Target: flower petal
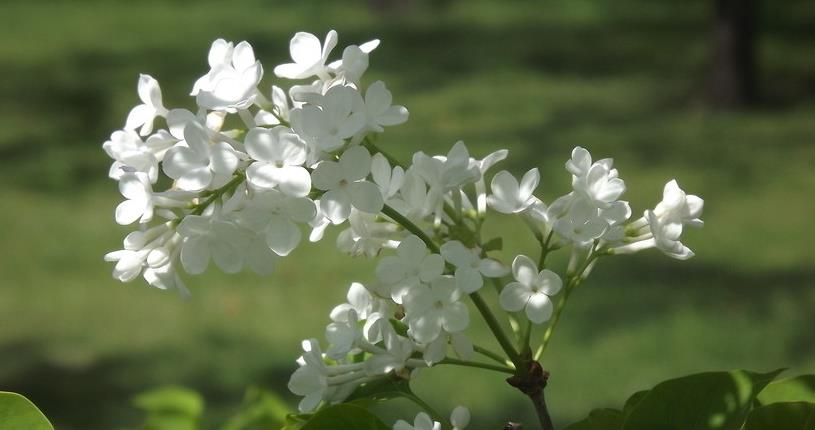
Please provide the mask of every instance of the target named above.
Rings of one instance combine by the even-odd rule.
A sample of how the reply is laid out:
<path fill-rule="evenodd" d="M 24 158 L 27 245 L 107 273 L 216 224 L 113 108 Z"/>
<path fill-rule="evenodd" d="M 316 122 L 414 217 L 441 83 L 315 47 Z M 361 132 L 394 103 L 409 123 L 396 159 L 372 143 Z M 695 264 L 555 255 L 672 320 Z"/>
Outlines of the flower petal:
<path fill-rule="evenodd" d="M 499 301 L 502 308 L 507 311 L 514 312 L 519 311 L 525 307 L 532 293 L 529 287 L 517 282 L 511 282 L 503 288 L 500 294 Z"/>

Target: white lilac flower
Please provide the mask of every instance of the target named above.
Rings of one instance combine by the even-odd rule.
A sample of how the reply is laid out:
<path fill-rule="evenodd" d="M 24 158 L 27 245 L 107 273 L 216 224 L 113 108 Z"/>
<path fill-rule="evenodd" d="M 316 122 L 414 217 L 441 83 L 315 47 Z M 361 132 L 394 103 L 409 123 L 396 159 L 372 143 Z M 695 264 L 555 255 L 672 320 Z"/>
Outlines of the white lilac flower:
<path fill-rule="evenodd" d="M 256 60 L 251 45 L 244 40 L 236 45 L 219 38 L 212 45 L 208 57 L 208 62 L 211 69 L 208 73 L 197 80 L 191 93 L 196 99 L 199 106 L 209 109 L 231 112 L 248 108 L 254 101 L 257 91 L 257 86 L 263 75 L 262 65 Z"/>
<path fill-rule="evenodd" d="M 391 286 L 391 296 L 394 301 L 401 304 L 404 296 L 421 284 L 428 284 L 440 277 L 444 269 L 444 261 L 441 255 L 431 253 L 424 242 L 414 234 L 403 239 L 396 250 L 396 255 L 382 258 L 375 269 L 376 278 L 386 285 Z"/>
<path fill-rule="evenodd" d="M 550 207 L 550 213 L 556 213 L 561 211 L 561 205 L 567 205 L 566 213 L 552 218 L 556 219 L 553 225 L 553 229 L 562 237 L 572 242 L 579 244 L 585 244 L 601 237 L 606 231 L 608 227 L 608 222 L 601 216 L 599 209 L 586 199 L 576 195 L 572 194 L 558 199 Z"/>
<path fill-rule="evenodd" d="M 247 181 L 255 188 L 265 190 L 276 188 L 289 195 L 296 197 L 306 197 L 311 189 L 311 177 L 308 171 L 302 166 L 306 159 L 307 153 L 305 145 L 288 127 L 278 126 L 271 129 L 256 127 L 248 132 L 244 141 L 247 153 L 255 160 L 246 170 Z"/>
<path fill-rule="evenodd" d="M 451 413 L 450 421 L 453 426 L 453 430 L 462 430 L 468 426 L 471 420 L 471 415 L 469 409 L 463 406 L 457 406 Z"/>
<path fill-rule="evenodd" d="M 431 212 L 440 218 L 444 202 L 445 195 L 452 190 L 456 190 L 468 183 L 475 182 L 480 178 L 480 170 L 475 166 L 470 167 L 470 157 L 466 147 L 463 142 L 459 141 L 453 147 L 446 156 L 431 157 L 421 152 L 414 154 L 413 159 L 413 166 L 408 170 L 413 170 L 427 185 L 428 189 L 427 196 L 427 203 Z"/>
<path fill-rule="evenodd" d="M 113 277 L 122 282 L 130 282 L 139 276 L 146 264 L 149 255 L 151 251 L 163 245 L 169 238 L 172 234 L 172 232 L 167 224 L 161 224 L 145 230 L 140 230 L 129 233 L 125 238 L 123 242 L 123 249 L 107 253 L 104 257 L 105 261 L 116 263 L 113 270 Z"/>
<path fill-rule="evenodd" d="M 380 330 L 385 332 L 380 334 L 384 340 L 385 350 L 371 356 L 365 363 L 366 370 L 369 375 L 382 375 L 405 369 L 407 362 L 411 357 L 414 351 L 414 345 L 412 341 L 397 334 L 395 332 L 386 319 L 379 319 L 380 323 L 378 326 Z"/>
<path fill-rule="evenodd" d="M 280 119 L 288 122 L 290 118 L 290 107 L 288 99 L 283 89 L 277 86 L 273 85 L 271 91 L 271 101 L 266 101 L 263 103 L 270 103 L 270 107 L 264 104 L 264 109 L 260 109 L 255 115 L 254 120 L 257 125 L 266 126 L 281 125 Z M 272 112 L 265 110 L 269 108 Z"/>
<path fill-rule="evenodd" d="M 123 130 L 112 133 L 110 139 L 103 143 L 103 149 L 114 161 L 109 171 L 109 177 L 118 181 L 123 174 L 129 170 L 132 171 L 143 172 L 147 174 L 151 183 L 155 183 L 158 177 L 160 159 L 157 155 L 157 152 L 163 154 L 167 147 L 159 144 L 155 149 L 151 147 L 149 141 L 147 143 L 142 140 L 136 132 L 128 130 Z M 172 146 L 173 142 L 168 146 Z"/>
<path fill-rule="evenodd" d="M 384 203 L 379 188 L 374 184 L 364 180 L 369 174 L 371 167 L 371 156 L 365 148 L 358 146 L 350 148 L 342 154 L 337 162 L 331 161 L 323 161 L 315 169 L 312 174 L 312 181 L 315 188 L 325 191 L 320 200 L 320 206 L 323 213 L 335 224 L 341 223 L 349 217 L 352 207 L 367 213 L 378 213 L 382 208 Z"/>
<path fill-rule="evenodd" d="M 392 239 L 398 230 L 398 226 L 389 222 L 380 222 L 375 214 L 362 212 L 356 209 L 352 208 L 348 220 L 348 228 L 340 232 L 337 238 L 337 248 L 341 251 L 353 256 L 366 256 L 370 258 L 376 257 L 383 248 L 395 248 L 399 243 Z"/>
<path fill-rule="evenodd" d="M 343 50 L 342 59 L 334 62 L 328 65 L 329 70 L 335 74 L 338 78 L 342 79 L 346 82 L 358 85 L 362 76 L 369 66 L 369 55 L 380 43 L 378 38 L 360 45 L 349 45 Z"/>
<path fill-rule="evenodd" d="M 209 134 L 199 122 L 189 122 L 184 129 L 185 144 L 179 144 L 167 151 L 163 164 L 164 172 L 170 177 L 176 180 L 176 185 L 182 190 L 195 192 L 203 190 L 209 187 L 218 187 L 227 183 L 236 169 L 239 161 L 238 156 L 232 147 L 223 142 L 210 143 Z"/>
<path fill-rule="evenodd" d="M 409 116 L 409 112 L 404 106 L 392 105 L 392 95 L 385 85 L 383 81 L 376 81 L 367 88 L 364 99 L 364 110 L 366 130 L 380 133 L 384 131 L 384 126 L 391 126 L 401 124 L 407 121 Z"/>
<path fill-rule="evenodd" d="M 662 201 L 652 210 L 645 211 L 644 216 L 624 227 L 629 237 L 626 238 L 628 243 L 611 249 L 612 253 L 619 254 L 631 253 L 650 248 L 656 247 L 670 257 L 682 260 L 690 258 L 695 254 L 680 241 L 685 225 L 698 228 L 702 226 L 703 222 L 700 218 L 703 209 L 704 201 L 697 196 L 686 194 L 679 186 L 675 180 L 671 180 L 664 187 Z"/>
<path fill-rule="evenodd" d="M 362 333 L 358 324 L 358 318 L 355 310 L 351 309 L 346 314 L 347 321 L 333 321 L 325 328 L 325 337 L 329 344 L 329 348 L 326 351 L 326 355 L 330 358 L 337 360 L 345 357 L 354 350 L 355 344 L 358 339 L 362 338 Z"/>
<path fill-rule="evenodd" d="M 316 94 L 311 102 L 291 111 L 291 119 L 292 127 L 299 136 L 317 149 L 327 152 L 335 151 L 343 146 L 344 140 L 353 136 L 365 126 L 365 115 L 361 110 L 363 103 L 360 95 L 356 90 L 348 86 L 336 86 L 331 88 L 323 95 Z"/>
<path fill-rule="evenodd" d="M 512 271 L 516 282 L 512 282 L 505 286 L 500 295 L 500 303 L 503 309 L 512 312 L 524 310 L 530 321 L 536 324 L 540 324 L 549 319 L 553 311 L 553 305 L 550 298 L 559 292 L 563 284 L 557 274 L 547 269 L 539 271 L 537 265 L 530 259 L 523 255 L 519 255 L 513 260 Z"/>
<path fill-rule="evenodd" d="M 127 200 L 119 204 L 115 211 L 115 216 L 116 222 L 122 225 L 130 224 L 138 220 L 142 223 L 146 223 L 152 220 L 154 211 L 153 191 L 147 174 L 140 172 L 124 173 L 119 180 L 119 188 L 121 193 Z"/>
<path fill-rule="evenodd" d="M 240 224 L 255 232 L 262 234 L 265 238 L 267 247 L 280 256 L 287 256 L 300 242 L 302 234 L 296 223 L 307 223 L 314 218 L 316 211 L 314 203 L 306 197 L 293 197 L 276 190 L 270 190 L 257 193 L 245 209 L 241 211 L 238 217 Z"/>
<path fill-rule="evenodd" d="M 303 354 L 298 360 L 299 367 L 291 376 L 287 386 L 290 391 L 296 395 L 303 397 L 298 406 L 299 411 L 304 413 L 312 411 L 316 408 L 326 395 L 329 388 L 328 381 L 328 370 L 323 360 L 322 354 L 318 342 L 314 339 L 302 341 Z"/>
<path fill-rule="evenodd" d="M 384 200 L 387 201 L 391 199 L 398 193 L 404 182 L 405 173 L 401 166 L 396 166 L 391 168 L 390 164 L 385 156 L 380 153 L 376 153 L 372 158 L 371 175 L 373 182 L 380 188 Z"/>
<path fill-rule="evenodd" d="M 423 355 L 423 360 L 430 366 L 441 361 L 446 357 L 448 342 L 457 356 L 468 361 L 474 355 L 474 349 L 472 341 L 467 335 L 462 332 L 455 333 L 443 333 L 433 341 L 425 345 Z"/>
<path fill-rule="evenodd" d="M 487 171 L 493 166 L 507 157 L 508 153 L 506 149 L 499 150 L 489 154 L 481 160 L 477 160 L 473 158 L 470 159 L 470 168 L 477 168 L 480 173 L 480 178 L 475 182 L 476 196 L 476 207 L 478 214 L 483 216 L 486 212 L 487 206 L 487 197 L 485 180 L 484 178 Z"/>
<path fill-rule="evenodd" d="M 330 53 L 337 44 L 338 36 L 336 31 L 330 30 L 327 35 L 324 43 L 321 45 L 320 41 L 315 35 L 304 32 L 297 32 L 290 42 L 290 52 L 293 63 L 282 64 L 275 67 L 274 72 L 279 78 L 294 79 L 303 79 L 316 76 L 323 80 L 329 80 L 328 70 L 325 64 Z"/>
<path fill-rule="evenodd" d="M 413 425 L 403 420 L 399 420 L 393 425 L 393 430 L 441 430 L 441 423 L 433 421 L 430 416 L 423 412 L 419 412 L 415 418 Z"/>
<path fill-rule="evenodd" d="M 591 155 L 584 148 L 576 147 L 572 153 L 572 158 L 566 163 L 566 167 L 573 175 L 572 185 L 576 193 L 586 199 L 598 208 L 605 209 L 618 200 L 626 188 L 623 180 L 619 178 L 618 171 L 613 168 L 613 160 L 609 158 L 592 163 Z"/>
<path fill-rule="evenodd" d="M 412 289 L 404 296 L 403 301 L 406 312 L 405 320 L 409 327 L 409 333 L 418 343 L 427 343 L 432 342 L 438 338 L 443 330 L 448 333 L 457 333 L 467 328 L 469 324 L 469 315 L 466 305 L 460 301 L 461 292 L 456 286 L 455 280 L 450 277 L 439 277 L 427 286 L 423 285 Z"/>
<path fill-rule="evenodd" d="M 237 225 L 233 222 L 210 215 L 187 215 L 180 223 L 177 230 L 184 240 L 181 246 L 181 262 L 186 272 L 193 275 L 203 273 L 212 259 L 221 270 L 227 273 L 235 273 L 241 270 L 243 263 L 243 254 L 246 247 L 244 236 Z"/>
<path fill-rule="evenodd" d="M 491 183 L 491 195 L 486 199 L 491 207 L 500 213 L 510 214 L 522 212 L 529 208 L 537 200 L 533 194 L 538 185 L 540 179 L 538 169 L 534 168 L 527 172 L 523 177 L 520 183 L 507 171 L 501 171 L 494 176 Z"/>
<path fill-rule="evenodd" d="M 455 275 L 456 285 L 463 293 L 470 294 L 480 289 L 483 285 L 483 276 L 493 278 L 504 276 L 509 271 L 497 261 L 489 258 L 481 258 L 476 251 L 466 248 L 460 241 L 450 241 L 442 245 L 441 249 L 441 253 L 445 260 L 456 267 Z"/>
<path fill-rule="evenodd" d="M 139 134 L 146 136 L 152 133 L 154 122 L 156 116 L 166 116 L 168 110 L 163 106 L 161 90 L 157 81 L 152 77 L 145 74 L 141 74 L 138 83 L 138 94 L 142 104 L 135 106 L 129 113 L 126 121 L 125 130 L 132 130 L 141 127 Z"/>
<path fill-rule="evenodd" d="M 331 320 L 337 322 L 348 322 L 351 310 L 362 320 L 366 320 L 373 314 L 382 310 L 384 305 L 384 301 L 372 295 L 364 285 L 354 281 L 349 288 L 346 296 L 347 302 L 334 307 L 330 313 Z"/>

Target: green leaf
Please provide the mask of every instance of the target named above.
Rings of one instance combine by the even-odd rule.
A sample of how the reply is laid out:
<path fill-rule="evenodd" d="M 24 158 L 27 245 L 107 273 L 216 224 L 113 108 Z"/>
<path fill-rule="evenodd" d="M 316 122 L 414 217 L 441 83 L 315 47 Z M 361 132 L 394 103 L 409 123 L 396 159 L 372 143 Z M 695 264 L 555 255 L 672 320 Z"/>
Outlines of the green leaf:
<path fill-rule="evenodd" d="M 345 401 L 346 402 L 361 405 L 372 402 L 382 402 L 400 397 L 410 397 L 414 396 L 409 386 L 409 381 L 393 375 L 391 375 L 366 383 L 357 388 Z"/>
<path fill-rule="evenodd" d="M 200 395 L 194 391 L 181 387 L 170 386 L 156 389 L 140 394 L 133 399 L 134 405 L 146 412 L 147 416 L 142 427 L 143 430 L 198 430 L 200 419 L 204 409 L 204 402 Z"/>
<path fill-rule="evenodd" d="M 643 390 L 635 393 L 628 398 L 624 405 L 623 410 L 623 414 L 627 416 L 651 390 Z"/>
<path fill-rule="evenodd" d="M 801 375 L 796 377 L 784 379 L 770 383 L 759 395 L 758 399 L 761 404 L 765 405 L 778 402 L 808 402 L 815 403 L 815 375 Z"/>
<path fill-rule="evenodd" d="M 691 375 L 666 381 L 657 385 L 640 399 L 627 416 L 622 430 L 739 430 L 759 392 L 783 370 L 779 370 L 763 374 L 740 370 L 727 372 L 709 372 Z"/>
<path fill-rule="evenodd" d="M 238 412 L 230 418 L 224 426 L 222 430 L 257 430 L 276 429 L 284 426 L 287 422 L 287 418 L 292 412 L 287 405 L 280 397 L 275 394 L 256 387 L 252 387 L 248 389 L 243 402 Z"/>
<path fill-rule="evenodd" d="M 352 404 L 342 403 L 325 408 L 316 413 L 301 429 L 304 430 L 392 430 L 375 415 L 363 408 Z"/>
<path fill-rule="evenodd" d="M 53 426 L 38 408 L 29 400 L 20 394 L 0 391 L 0 428 L 11 430 L 53 430 Z"/>
<path fill-rule="evenodd" d="M 572 424 L 563 429 L 566 430 L 618 430 L 622 428 L 624 419 L 624 415 L 621 411 L 613 409 L 597 409 L 592 411 L 586 419 Z"/>
<path fill-rule="evenodd" d="M 485 252 L 495 251 L 499 251 L 503 249 L 503 240 L 501 237 L 497 237 L 491 239 L 482 245 L 482 250 Z"/>
<path fill-rule="evenodd" d="M 756 408 L 749 414 L 743 430 L 815 430 L 815 403 L 801 402 L 790 402 L 786 403 L 776 403 Z"/>

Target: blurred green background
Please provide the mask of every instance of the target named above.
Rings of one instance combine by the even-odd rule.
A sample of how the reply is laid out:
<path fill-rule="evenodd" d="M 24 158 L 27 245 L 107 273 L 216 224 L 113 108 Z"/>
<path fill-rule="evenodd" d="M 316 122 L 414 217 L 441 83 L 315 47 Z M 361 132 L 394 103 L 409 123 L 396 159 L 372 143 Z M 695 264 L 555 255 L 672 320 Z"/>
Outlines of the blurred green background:
<path fill-rule="evenodd" d="M 202 391 L 208 403 L 207 428 L 215 427 L 240 401 L 246 387 L 253 384 L 283 393 L 302 339 L 321 335 L 330 308 L 343 299 L 348 283 L 371 279 L 371 263 L 336 254 L 331 240 L 302 247 L 269 278 L 213 272 L 189 280 L 193 295 L 188 301 L 138 282 L 122 285 L 112 279 L 102 254 L 118 248 L 127 229 L 115 225 L 112 211 L 120 199 L 115 183 L 106 178 L 109 162 L 100 146 L 136 103 L 137 73 L 149 73 L 161 82 L 167 107 L 192 107 L 188 93 L 195 78 L 206 72 L 206 51 L 215 37 L 250 41 L 267 70 L 264 88 L 274 81 L 272 66 L 288 61 L 288 39 L 299 29 L 322 35 L 332 27 L 340 32 L 340 46 L 380 38 L 366 80 L 385 79 L 398 103 L 410 108 L 411 120 L 383 135 L 382 145 L 404 159 L 415 150 L 440 152 L 462 138 L 477 157 L 503 146 L 512 152 L 504 167 L 519 172 L 537 166 L 542 170 L 541 194 L 549 200 L 569 190 L 563 163 L 575 145 L 587 146 L 597 158 L 613 156 L 630 190 L 625 194 L 637 213 L 659 200 L 663 183 L 675 176 L 686 190 L 705 197 L 705 228 L 685 239 L 698 256 L 683 264 L 653 252 L 601 262 L 591 279 L 575 293 L 543 364 L 553 373 L 547 396 L 557 424 L 580 419 L 594 406 L 620 406 L 628 394 L 672 376 L 709 369 L 791 367 L 791 374 L 815 372 L 815 268 L 811 248 L 815 205 L 815 4 L 810 0 L 764 1 L 757 5 L 756 55 L 758 99 L 747 108 L 711 109 L 708 96 L 713 28 L 712 2 L 635 0 L 505 1 L 224 1 L 7 0 L 0 4 L 0 252 L 0 389 L 22 392 L 38 404 L 60 429 L 110 429 L 134 425 L 140 418 L 128 401 L 133 394 L 159 385 L 180 384 Z M 456 404 L 469 405 L 474 414 L 473 429 L 499 429 L 507 419 L 529 420 L 528 404 L 496 374 L 457 370 L 433 371 L 416 381 L 417 390 L 447 412 Z M 501 221 L 491 226 L 508 240 L 522 243 L 514 251 L 534 252 L 522 226 Z M 396 404 L 404 418 L 416 412 L 410 405 Z"/>

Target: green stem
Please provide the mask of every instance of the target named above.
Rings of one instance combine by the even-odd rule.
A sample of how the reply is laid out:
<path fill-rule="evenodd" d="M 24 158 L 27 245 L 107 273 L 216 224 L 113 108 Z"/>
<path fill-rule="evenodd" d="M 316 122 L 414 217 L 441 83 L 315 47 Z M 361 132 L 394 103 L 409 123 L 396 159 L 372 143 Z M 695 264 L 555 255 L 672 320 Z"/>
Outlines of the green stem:
<path fill-rule="evenodd" d="M 549 245 L 553 236 L 554 230 L 551 230 L 547 236 L 545 240 L 541 240 L 540 244 L 541 246 L 541 251 L 538 263 L 539 270 L 543 270 L 545 267 L 545 261 L 549 253 L 550 249 Z"/>
<path fill-rule="evenodd" d="M 398 166 L 404 169 L 407 168 L 399 160 L 392 156 L 388 153 L 382 150 L 375 144 L 367 136 L 362 140 L 362 145 L 372 153 L 381 153 L 388 161 L 393 167 Z"/>
<path fill-rule="evenodd" d="M 530 341 L 532 329 L 532 322 L 528 320 L 527 321 L 523 328 L 519 349 L 521 352 L 522 357 L 525 352 L 531 351 Z"/>
<path fill-rule="evenodd" d="M 478 292 L 473 292 L 470 296 L 472 300 L 500 345 L 512 362 L 518 365 L 519 356 L 508 336 L 504 332 L 499 323 L 490 309 Z"/>
<path fill-rule="evenodd" d="M 201 203 L 195 205 L 190 213 L 192 215 L 201 215 L 206 209 L 210 205 L 219 198 L 223 196 L 224 194 L 233 190 L 246 179 L 242 174 L 237 174 L 234 178 L 222 187 L 216 190 L 212 191 L 208 198 Z"/>
<path fill-rule="evenodd" d="M 586 269 L 599 255 L 592 250 L 584 262 L 576 272 L 568 278 L 564 291 L 557 304 L 552 318 L 544 334 L 542 343 L 535 352 L 534 359 L 537 361 L 542 355 L 546 349 L 559 322 L 566 304 L 572 292 L 583 280 L 583 276 Z"/>
<path fill-rule="evenodd" d="M 473 348 L 475 352 L 483 355 L 501 364 L 507 365 L 512 363 L 505 357 L 501 356 L 501 355 L 490 350 L 479 346 L 474 344 Z"/>
<path fill-rule="evenodd" d="M 383 205 L 382 213 L 389 217 L 404 228 L 420 238 L 434 254 L 440 252 L 439 248 L 435 243 L 424 231 L 411 221 L 393 208 L 387 205 Z"/>
<path fill-rule="evenodd" d="M 452 425 L 446 417 L 440 414 L 431 406 L 426 402 L 412 392 L 412 391 L 404 396 L 410 400 L 430 414 L 434 421 L 441 422 L 444 429 L 451 429 Z"/>
<path fill-rule="evenodd" d="M 499 366 L 491 364 L 472 361 L 462 360 L 448 357 L 436 364 L 445 364 L 477 368 L 495 371 L 514 375 L 516 371 L 510 367 L 504 366 Z"/>

